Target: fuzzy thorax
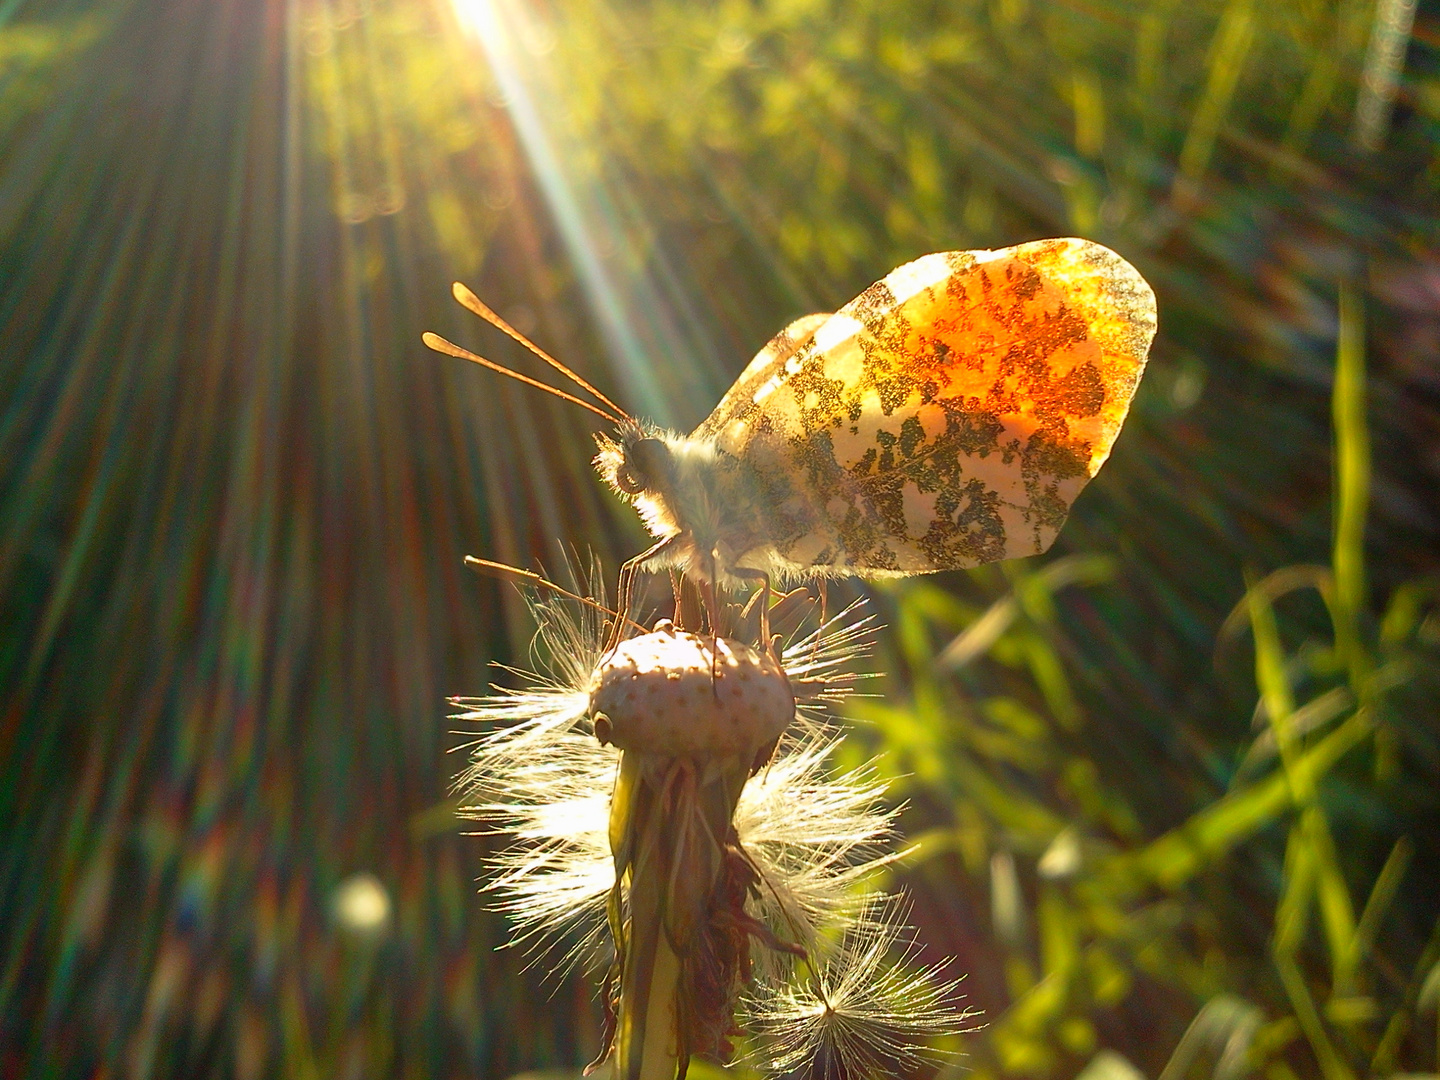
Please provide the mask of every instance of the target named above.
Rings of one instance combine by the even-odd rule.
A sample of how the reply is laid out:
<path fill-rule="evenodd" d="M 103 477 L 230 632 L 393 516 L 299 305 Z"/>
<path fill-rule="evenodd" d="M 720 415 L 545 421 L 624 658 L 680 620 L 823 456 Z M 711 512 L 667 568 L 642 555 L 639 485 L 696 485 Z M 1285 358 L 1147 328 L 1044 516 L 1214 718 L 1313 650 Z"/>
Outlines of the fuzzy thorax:
<path fill-rule="evenodd" d="M 625 425 L 616 440 L 599 434 L 596 468 L 618 495 L 635 507 L 650 534 L 668 543 L 642 566 L 647 572 L 675 567 L 696 581 L 713 581 L 734 589 L 753 582 L 757 569 L 781 580 L 795 576 L 798 568 L 778 555 L 766 524 L 764 505 L 742 462 L 720 450 L 712 440 L 639 425 Z"/>

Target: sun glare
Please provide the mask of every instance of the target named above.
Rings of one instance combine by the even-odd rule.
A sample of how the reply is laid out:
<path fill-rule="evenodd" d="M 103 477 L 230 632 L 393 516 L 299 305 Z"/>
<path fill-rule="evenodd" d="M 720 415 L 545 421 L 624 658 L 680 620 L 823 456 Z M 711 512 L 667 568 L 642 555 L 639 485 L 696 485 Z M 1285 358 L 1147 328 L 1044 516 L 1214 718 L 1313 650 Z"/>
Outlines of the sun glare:
<path fill-rule="evenodd" d="M 576 269 L 617 378 L 625 388 L 627 408 L 668 423 L 675 407 L 659 392 L 654 371 L 681 358 L 694 365 L 670 308 L 646 275 L 618 275 L 611 269 L 617 255 L 624 254 L 631 263 L 641 262 L 632 238 L 648 231 L 630 208 L 641 205 L 620 182 L 580 175 L 571 165 L 577 133 L 561 130 L 555 116 L 565 111 L 556 107 L 561 94 L 547 57 L 556 49 L 555 29 L 506 0 L 453 0 L 456 16 L 484 53 L 500 99 L 504 102 L 547 205 L 556 222 Z"/>

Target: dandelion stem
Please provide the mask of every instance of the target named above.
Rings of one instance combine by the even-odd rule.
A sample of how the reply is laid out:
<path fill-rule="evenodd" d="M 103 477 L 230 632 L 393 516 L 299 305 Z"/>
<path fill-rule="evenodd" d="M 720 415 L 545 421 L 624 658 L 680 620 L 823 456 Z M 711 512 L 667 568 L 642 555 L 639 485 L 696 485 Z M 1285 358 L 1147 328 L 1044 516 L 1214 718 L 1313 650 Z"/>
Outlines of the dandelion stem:
<path fill-rule="evenodd" d="M 680 971 L 679 961 L 662 934 L 655 948 L 650 983 L 650 991 L 638 1080 L 674 1080 L 678 1063 L 675 1030 L 675 1007 Z"/>
<path fill-rule="evenodd" d="M 706 1006 L 683 960 L 702 953 L 711 905 L 724 863 L 724 843 L 748 769 L 746 757 L 737 757 L 704 763 L 626 751 L 610 820 L 618 874 L 628 874 L 626 925 L 615 1049 L 615 1080 L 672 1080 L 693 1052 L 709 1052 L 711 1036 L 696 1019 Z M 726 994 L 730 989 L 727 975 L 718 981 Z"/>

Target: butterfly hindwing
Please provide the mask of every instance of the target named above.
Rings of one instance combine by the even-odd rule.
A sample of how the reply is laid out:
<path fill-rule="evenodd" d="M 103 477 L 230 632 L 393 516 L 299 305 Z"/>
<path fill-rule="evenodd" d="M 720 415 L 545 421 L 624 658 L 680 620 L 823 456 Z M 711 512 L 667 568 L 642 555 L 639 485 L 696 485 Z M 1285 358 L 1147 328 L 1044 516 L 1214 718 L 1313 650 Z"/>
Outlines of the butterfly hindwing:
<path fill-rule="evenodd" d="M 1155 326 L 1154 294 L 1130 264 L 1100 245 L 1073 239 L 1040 241 L 998 251 L 936 253 L 900 267 L 819 325 L 800 328 L 811 336 L 781 360 L 791 328 L 766 347 L 695 435 L 712 438 L 778 512 L 771 538 L 781 563 L 795 569 L 865 574 L 905 574 L 963 567 L 1045 551 L 1077 495 L 1108 456 L 1138 382 Z"/>

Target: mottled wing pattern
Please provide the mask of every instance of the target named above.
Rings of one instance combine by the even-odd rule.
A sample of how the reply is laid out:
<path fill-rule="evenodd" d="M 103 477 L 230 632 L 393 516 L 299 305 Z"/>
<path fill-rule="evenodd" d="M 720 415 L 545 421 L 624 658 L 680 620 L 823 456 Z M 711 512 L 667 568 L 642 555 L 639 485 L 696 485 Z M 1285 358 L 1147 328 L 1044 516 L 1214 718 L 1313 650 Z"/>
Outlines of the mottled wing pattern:
<path fill-rule="evenodd" d="M 752 367 L 698 432 L 714 439 L 772 515 L 767 530 L 782 567 L 871 575 L 927 572 L 1040 553 L 1052 542 L 1077 494 L 1109 455 L 1139 380 L 1156 324 L 1154 295 L 1141 276 L 1114 252 L 1088 241 L 1062 238 L 991 251 L 932 254 L 898 268 L 831 317 L 791 357 L 766 376 Z"/>
<path fill-rule="evenodd" d="M 827 313 L 818 313 L 800 317 L 789 324 L 769 341 L 756 355 L 726 393 L 708 418 L 693 434 L 697 436 L 714 436 L 710 426 L 717 423 L 717 418 L 724 418 L 746 407 L 755 400 L 760 388 L 782 371 L 784 363 L 794 355 L 796 351 L 811 340 L 816 332 L 831 316 Z"/>

